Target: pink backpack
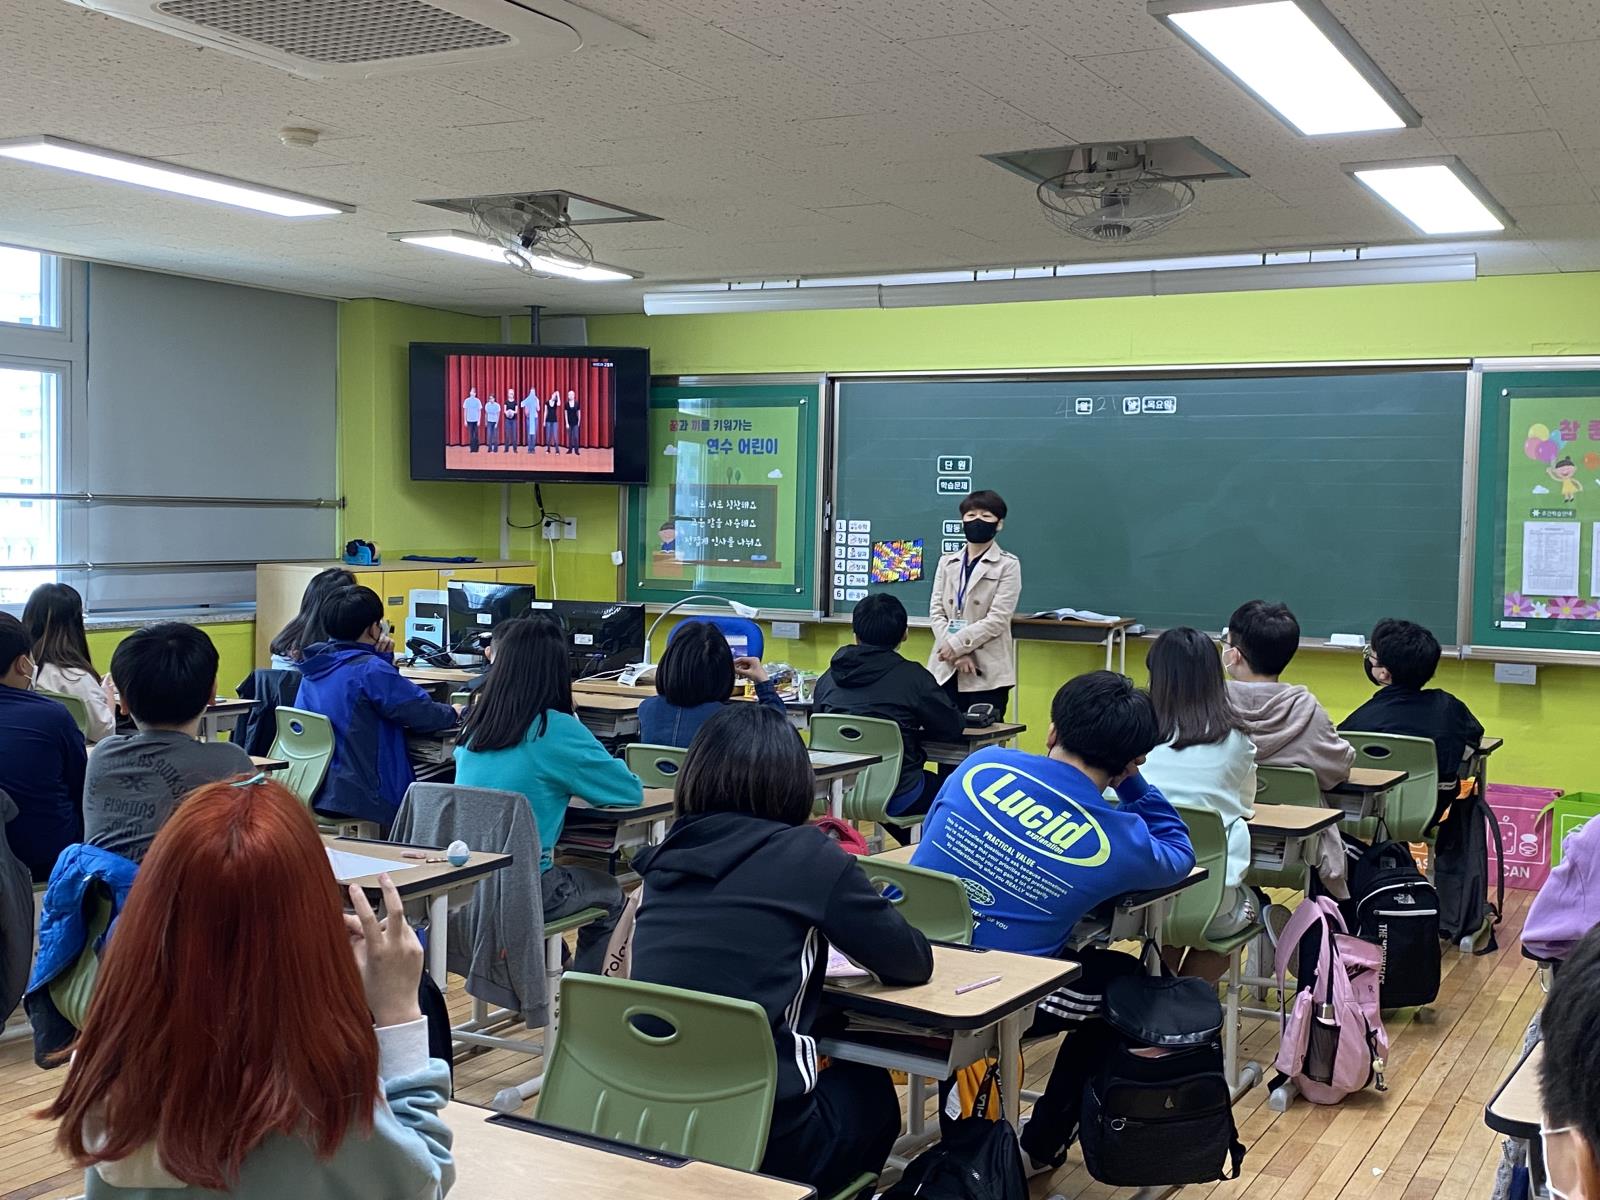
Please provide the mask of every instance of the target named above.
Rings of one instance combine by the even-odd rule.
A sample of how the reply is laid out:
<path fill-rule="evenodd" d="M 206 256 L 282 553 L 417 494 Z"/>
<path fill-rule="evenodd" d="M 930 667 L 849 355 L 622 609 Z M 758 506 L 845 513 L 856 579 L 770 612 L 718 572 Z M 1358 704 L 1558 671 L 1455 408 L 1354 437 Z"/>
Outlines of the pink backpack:
<path fill-rule="evenodd" d="M 1349 934 L 1336 902 L 1326 897 L 1307 898 L 1299 905 L 1279 938 L 1275 966 L 1277 983 L 1280 990 L 1281 1042 L 1274 1069 L 1294 1082 L 1302 1095 L 1315 1104 L 1333 1104 L 1373 1083 L 1382 1092 L 1389 1041 L 1379 1010 L 1380 947 Z M 1308 932 L 1320 943 L 1314 982 L 1297 990 L 1287 1012 L 1282 1006 L 1287 969 Z"/>
<path fill-rule="evenodd" d="M 843 850 L 851 855 L 862 856 L 870 854 L 870 847 L 864 836 L 852 825 L 840 818 L 827 815 L 816 819 L 812 823 L 831 839 L 838 843 Z"/>

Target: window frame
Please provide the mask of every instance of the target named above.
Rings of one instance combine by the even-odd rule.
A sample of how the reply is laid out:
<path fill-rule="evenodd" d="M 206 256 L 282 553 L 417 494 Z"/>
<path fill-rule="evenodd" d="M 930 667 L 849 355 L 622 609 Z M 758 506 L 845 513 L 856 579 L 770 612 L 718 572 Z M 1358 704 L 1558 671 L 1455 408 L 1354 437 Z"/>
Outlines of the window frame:
<path fill-rule="evenodd" d="M 0 319 L 0 341 L 8 340 L 15 333 L 39 334 L 57 341 L 71 341 L 74 312 L 74 289 L 74 267 L 82 265 L 54 253 L 9 243 L 0 243 L 0 249 L 17 250 L 38 255 L 41 261 L 41 306 L 54 310 L 54 324 L 16 322 Z M 53 264 L 47 271 L 45 264 Z"/>

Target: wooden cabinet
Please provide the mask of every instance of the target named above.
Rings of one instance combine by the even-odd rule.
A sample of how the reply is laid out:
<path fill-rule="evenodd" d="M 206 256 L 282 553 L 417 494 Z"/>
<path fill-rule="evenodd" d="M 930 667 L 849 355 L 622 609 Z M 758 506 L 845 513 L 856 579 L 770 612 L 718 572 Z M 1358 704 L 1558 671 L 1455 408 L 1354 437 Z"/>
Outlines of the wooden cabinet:
<path fill-rule="evenodd" d="M 416 562 L 363 568 L 348 567 L 360 585 L 372 588 L 383 599 L 386 618 L 396 630 L 398 642 L 402 636 L 412 590 L 443 590 L 451 579 L 528 584 L 538 584 L 539 565 L 528 561 L 505 561 L 431 567 Z M 255 664 L 262 667 L 270 665 L 270 642 L 298 611 L 305 587 L 321 570 L 344 565 L 337 562 L 265 563 L 257 565 Z"/>

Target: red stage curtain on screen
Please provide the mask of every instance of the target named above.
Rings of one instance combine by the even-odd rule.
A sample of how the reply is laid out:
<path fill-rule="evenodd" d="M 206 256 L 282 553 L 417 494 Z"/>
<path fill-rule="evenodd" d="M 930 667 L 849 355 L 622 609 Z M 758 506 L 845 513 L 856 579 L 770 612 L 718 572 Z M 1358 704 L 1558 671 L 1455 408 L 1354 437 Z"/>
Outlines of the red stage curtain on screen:
<path fill-rule="evenodd" d="M 614 446 L 613 367 L 599 366 L 593 358 L 543 358 L 501 355 L 451 356 L 446 360 L 446 445 L 466 445 L 469 441 L 462 410 L 462 401 L 474 387 L 480 400 L 486 403 L 491 395 L 504 406 L 508 392 L 516 397 L 519 411 L 514 426 L 518 438 L 526 444 L 526 416 L 520 409 L 531 388 L 539 398 L 539 412 L 535 419 L 535 441 L 542 437 L 543 405 L 552 390 L 559 390 L 564 407 L 568 390 L 575 393 L 580 406 L 580 446 L 587 449 Z M 559 443 L 565 446 L 566 420 L 563 410 L 557 435 Z"/>

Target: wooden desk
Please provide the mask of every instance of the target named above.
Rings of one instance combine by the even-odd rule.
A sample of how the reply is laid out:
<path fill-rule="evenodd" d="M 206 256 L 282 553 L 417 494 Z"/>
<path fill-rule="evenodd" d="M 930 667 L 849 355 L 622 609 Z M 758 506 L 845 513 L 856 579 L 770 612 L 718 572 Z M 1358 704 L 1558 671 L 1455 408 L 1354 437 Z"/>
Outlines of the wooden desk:
<path fill-rule="evenodd" d="M 816 1194 L 805 1186 L 703 1162 L 664 1155 L 517 1118 L 504 1117 L 454 1101 L 442 1113 L 452 1132 L 456 1182 L 449 1195 L 460 1200 L 528 1200 L 530 1196 L 581 1197 L 592 1200 L 806 1200 Z"/>
<path fill-rule="evenodd" d="M 1345 781 L 1337 785 L 1331 794 L 1338 800 L 1345 817 L 1354 820 L 1383 817 L 1388 793 L 1408 779 L 1408 772 L 1378 768 L 1353 767 Z"/>
<path fill-rule="evenodd" d="M 232 734 L 241 720 L 253 710 L 255 701 L 219 698 L 212 703 L 201 717 L 197 733 L 199 739 L 205 741 L 213 740 L 222 733 Z"/>
<path fill-rule="evenodd" d="M 1126 618 L 1111 622 L 1087 622 L 1073 619 L 1061 620 L 1050 618 L 1014 617 L 1012 621 L 1014 636 L 1023 639 L 1100 643 L 1106 647 L 1105 669 L 1126 673 L 1126 650 L 1128 631 L 1137 622 Z"/>
<path fill-rule="evenodd" d="M 809 755 L 817 784 L 817 798 L 827 798 L 830 812 L 834 817 L 842 817 L 845 793 L 855 786 L 860 776 L 867 768 L 883 761 L 879 755 L 810 750 Z"/>
<path fill-rule="evenodd" d="M 1311 860 L 1306 848 L 1314 844 L 1312 839 L 1326 829 L 1336 826 L 1344 815 L 1341 810 L 1317 807 L 1255 803 L 1253 817 L 1246 823 L 1250 834 L 1253 869 L 1280 870 L 1298 859 Z"/>
<path fill-rule="evenodd" d="M 289 765 L 288 761 L 259 756 L 251 756 L 251 760 L 257 771 L 269 774 L 286 770 Z"/>
<path fill-rule="evenodd" d="M 398 668 L 400 674 L 405 678 L 424 686 L 437 685 L 455 685 L 474 681 L 481 676 L 484 672 L 458 668 L 444 668 L 421 665 L 406 665 Z"/>
<path fill-rule="evenodd" d="M 969 755 L 987 747 L 1013 743 L 1017 736 L 1026 731 L 1027 725 L 1011 722 L 997 722 L 990 726 L 979 728 L 967 728 L 951 742 L 925 741 L 923 747 L 927 761 L 950 766 L 959 766 Z"/>
<path fill-rule="evenodd" d="M 1504 740 L 1497 737 L 1484 737 L 1480 742 L 1477 748 L 1477 754 L 1486 757 L 1491 755 L 1503 746 Z"/>
<path fill-rule="evenodd" d="M 827 984 L 824 993 L 832 1006 L 845 1012 L 904 1027 L 907 1033 L 950 1037 L 950 1049 L 942 1057 L 920 1042 L 901 1047 L 848 1031 L 837 1039 L 824 1039 L 818 1047 L 823 1053 L 846 1060 L 900 1068 L 930 1078 L 946 1078 L 956 1069 L 995 1051 L 1007 1068 L 1002 1074 L 1002 1092 L 1007 1119 L 1018 1126 L 1021 1082 L 1012 1066 L 1020 1054 L 1020 1040 L 1038 1001 L 1074 977 L 1081 969 L 1076 962 L 945 944 L 935 944 L 933 977 L 926 984 L 894 988 L 872 980 L 850 986 Z M 998 975 L 999 982 L 958 995 L 956 988 Z"/>
<path fill-rule="evenodd" d="M 557 842 L 557 847 L 604 855 L 610 860 L 620 851 L 631 846 L 659 843 L 664 837 L 677 808 L 671 789 L 646 788 L 642 805 L 636 808 L 592 806 L 577 796 L 569 801 L 567 821 Z"/>
<path fill-rule="evenodd" d="M 1530 1050 L 1501 1084 L 1485 1107 L 1484 1120 L 1488 1127 L 1507 1136 L 1523 1140 L 1527 1145 L 1530 1176 L 1535 1197 L 1544 1194 L 1545 1176 L 1540 1133 L 1543 1111 L 1539 1087 L 1539 1077 L 1543 1054 L 1542 1041 Z"/>
<path fill-rule="evenodd" d="M 464 904 L 482 879 L 492 872 L 511 865 L 512 855 L 473 851 L 466 864 L 458 867 L 448 863 L 427 863 L 403 857 L 408 850 L 428 850 L 442 855 L 442 848 L 324 835 L 322 839 L 327 849 L 392 861 L 395 865 L 388 871 L 403 901 L 418 901 L 426 906 L 428 930 L 428 971 L 443 992 L 447 986 L 447 953 L 448 915 L 452 896 L 459 896 Z M 343 881 L 340 885 L 354 884 L 363 888 L 374 900 L 379 894 L 380 885 L 376 874 Z"/>

